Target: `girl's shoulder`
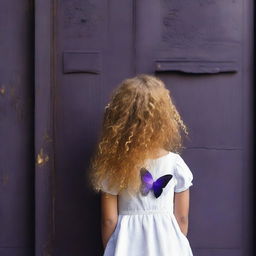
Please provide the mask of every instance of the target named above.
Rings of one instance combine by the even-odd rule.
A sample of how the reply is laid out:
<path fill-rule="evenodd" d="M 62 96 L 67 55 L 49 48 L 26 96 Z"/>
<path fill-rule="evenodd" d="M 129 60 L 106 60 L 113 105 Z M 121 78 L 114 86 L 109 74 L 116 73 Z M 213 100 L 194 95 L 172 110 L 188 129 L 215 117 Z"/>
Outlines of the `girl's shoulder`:
<path fill-rule="evenodd" d="M 176 181 L 176 186 L 175 184 L 174 192 L 181 192 L 187 189 L 191 186 L 192 186 L 193 174 L 190 168 L 179 153 L 177 153 L 169 151 L 166 155 L 159 157 L 151 162 L 150 161 L 148 166 L 151 171 L 152 169 L 152 175 L 156 177 L 153 177 L 156 179 L 166 174 L 172 174 L 174 177 Z"/>
<path fill-rule="evenodd" d="M 175 187 L 175 192 L 180 192 L 184 191 L 194 184 L 192 182 L 193 178 L 193 174 L 190 167 L 187 164 L 181 156 L 181 155 L 177 153 L 173 153 L 173 154 L 175 157 L 175 161 L 174 168 L 175 178 L 177 179 L 177 183 Z"/>

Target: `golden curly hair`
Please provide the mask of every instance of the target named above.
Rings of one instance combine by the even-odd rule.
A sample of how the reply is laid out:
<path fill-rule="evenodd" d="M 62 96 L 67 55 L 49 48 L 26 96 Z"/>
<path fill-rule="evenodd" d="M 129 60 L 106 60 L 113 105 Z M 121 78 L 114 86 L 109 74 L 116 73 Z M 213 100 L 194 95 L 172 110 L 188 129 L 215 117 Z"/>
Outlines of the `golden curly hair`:
<path fill-rule="evenodd" d="M 137 75 L 137 76 L 123 80 L 119 86 L 113 92 L 110 101 L 105 108 L 103 125 L 99 142 L 93 156 L 90 161 L 89 176 L 89 180 L 93 190 L 98 192 L 103 188 L 102 183 L 105 178 L 110 189 L 114 189 L 119 192 L 123 189 L 128 189 L 131 193 L 135 193 L 139 191 L 140 183 L 140 177 L 139 172 L 141 167 L 145 166 L 147 160 L 152 154 L 152 152 L 157 152 L 161 149 L 178 153 L 183 149 L 181 131 L 188 135 L 188 130 L 176 108 L 171 98 L 170 92 L 165 86 L 164 82 L 160 79 L 152 75 L 142 74 Z"/>

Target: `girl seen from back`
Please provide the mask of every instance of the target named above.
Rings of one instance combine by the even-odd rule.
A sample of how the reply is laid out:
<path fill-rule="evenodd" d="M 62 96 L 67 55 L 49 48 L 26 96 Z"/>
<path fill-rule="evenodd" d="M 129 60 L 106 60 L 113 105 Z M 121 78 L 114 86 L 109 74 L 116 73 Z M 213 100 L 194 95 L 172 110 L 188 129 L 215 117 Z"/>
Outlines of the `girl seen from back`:
<path fill-rule="evenodd" d="M 189 256 L 193 255 L 187 236 L 188 228 L 189 202 L 189 188 L 192 184 L 193 174 L 181 156 L 183 134 L 188 135 L 187 127 L 182 120 L 173 102 L 170 91 L 166 88 L 164 82 L 155 76 L 140 74 L 135 77 L 123 80 L 119 86 L 113 91 L 110 101 L 105 109 L 104 118 L 99 141 L 91 162 L 89 178 L 94 191 L 101 192 L 101 215 L 102 239 L 104 250 L 104 256 Z"/>

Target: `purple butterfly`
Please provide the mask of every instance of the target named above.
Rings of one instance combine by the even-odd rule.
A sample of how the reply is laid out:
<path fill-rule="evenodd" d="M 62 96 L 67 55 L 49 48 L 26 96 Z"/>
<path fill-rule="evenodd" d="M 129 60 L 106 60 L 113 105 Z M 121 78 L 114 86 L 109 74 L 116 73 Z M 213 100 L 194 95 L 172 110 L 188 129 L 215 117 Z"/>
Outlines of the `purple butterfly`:
<path fill-rule="evenodd" d="M 159 178 L 154 182 L 153 178 L 150 172 L 145 168 L 141 168 L 140 172 L 141 174 L 141 181 L 142 181 L 140 189 L 141 193 L 145 196 L 149 193 L 150 190 L 153 190 L 155 197 L 158 198 L 161 194 L 163 190 L 163 189 L 168 183 L 171 180 L 172 176 L 171 174 L 164 175 Z"/>

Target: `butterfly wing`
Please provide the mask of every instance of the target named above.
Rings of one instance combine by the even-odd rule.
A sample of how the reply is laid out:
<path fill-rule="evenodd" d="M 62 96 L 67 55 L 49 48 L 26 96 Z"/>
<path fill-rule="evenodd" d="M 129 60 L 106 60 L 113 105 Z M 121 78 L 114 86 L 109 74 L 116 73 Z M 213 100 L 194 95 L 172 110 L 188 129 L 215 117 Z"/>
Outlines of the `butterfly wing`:
<path fill-rule="evenodd" d="M 162 176 L 156 180 L 153 184 L 153 189 L 155 197 L 158 198 L 161 194 L 163 190 L 164 187 L 166 186 L 173 176 L 171 174 L 167 174 L 167 175 Z"/>
<path fill-rule="evenodd" d="M 144 196 L 148 194 L 150 190 L 151 189 L 152 189 L 154 181 L 153 182 L 153 178 L 150 172 L 145 168 L 141 168 L 141 182 L 142 180 L 140 190 L 141 192 Z"/>

